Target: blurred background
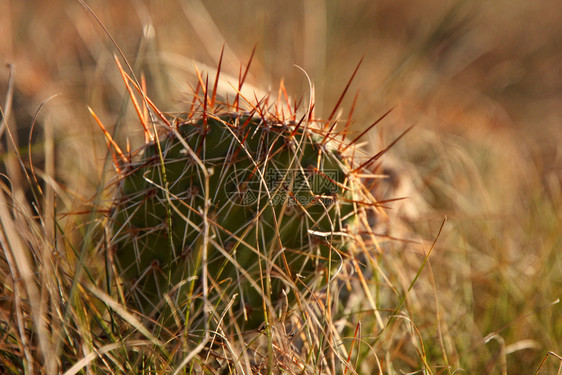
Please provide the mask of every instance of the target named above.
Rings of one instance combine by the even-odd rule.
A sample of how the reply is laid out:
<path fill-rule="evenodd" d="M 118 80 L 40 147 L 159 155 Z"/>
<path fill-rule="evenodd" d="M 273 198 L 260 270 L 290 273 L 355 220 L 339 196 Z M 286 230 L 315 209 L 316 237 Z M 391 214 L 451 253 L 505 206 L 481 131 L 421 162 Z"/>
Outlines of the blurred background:
<path fill-rule="evenodd" d="M 93 0 L 87 2 L 137 71 L 151 76 L 151 94 L 164 110 L 181 110 L 182 93 L 188 93 L 194 66 L 215 68 L 223 45 L 225 49 L 223 71 L 237 78 L 241 64 L 247 63 L 254 45 L 257 49 L 248 81 L 259 89 L 276 91 L 280 80 L 284 80 L 290 94 L 297 99 L 307 97 L 309 89 L 306 76 L 295 65 L 303 67 L 315 86 L 317 115 L 328 116 L 359 61 L 364 60 L 342 108 L 349 110 L 355 93 L 359 92 L 354 118 L 358 128 L 366 125 L 388 108 L 398 106 L 385 127 L 389 130 L 415 122 L 422 128 L 435 127 L 467 137 L 478 136 L 486 139 L 515 137 L 516 147 L 531 147 L 540 159 L 541 174 L 560 174 L 561 95 L 562 8 L 553 1 L 426 1 L 422 4 L 390 1 L 245 1 L 241 4 L 227 1 L 169 1 L 165 2 L 133 0 L 116 2 Z M 38 114 L 47 117 L 51 107 L 65 106 L 72 111 L 84 111 L 86 103 L 100 111 L 107 106 L 112 114 L 122 101 L 111 99 L 122 96 L 123 88 L 117 79 L 113 55 L 117 52 L 111 40 L 80 3 L 74 0 L 32 1 L 3 1 L 0 5 L 1 29 L 0 52 L 2 60 L 15 66 L 15 120 L 19 126 L 28 126 L 42 101 L 55 94 L 61 95 Z M 5 68 L 0 77 L 5 92 L 9 71 Z M 74 131 L 84 131 L 89 125 L 83 124 Z M 77 122 L 88 122 L 82 117 L 76 117 Z"/>
<path fill-rule="evenodd" d="M 157 0 L 85 1 L 102 24 L 77 0 L 0 0 L 0 62 L 14 66 L 0 68 L 0 102 L 4 111 L 12 105 L 8 124 L 15 141 L 11 143 L 5 124 L 0 130 L 2 171 L 16 187 L 27 185 L 13 154 L 15 142 L 24 160 L 59 183 L 58 197 L 67 212 L 86 204 L 108 172 L 106 141 L 86 109 L 90 105 L 122 145 L 127 137 L 138 147 L 143 136 L 132 111 L 112 55 L 123 53 L 138 76 L 142 71 L 147 77 L 149 95 L 163 112 L 187 111 L 186 99 L 195 85 L 194 66 L 212 78 L 224 45 L 223 78 L 234 83 L 256 47 L 247 83 L 259 91 L 276 94 L 281 79 L 294 99 L 308 101 L 310 90 L 307 74 L 314 85 L 317 117 L 328 117 L 358 64 L 363 61 L 342 104 L 342 117 L 348 116 L 357 92 L 352 131 L 359 132 L 392 107 L 396 108 L 365 140 L 375 152 L 412 124 L 416 126 L 391 152 L 415 184 L 415 189 L 432 208 L 410 222 L 422 239 L 433 240 L 445 214 L 449 219 L 432 258 L 432 273 L 418 283 L 419 303 L 417 325 L 429 347 L 437 346 L 435 322 L 439 320 L 447 340 L 436 349 L 436 372 L 443 371 L 442 351 L 451 356 L 445 362 L 473 373 L 499 373 L 498 344 L 503 347 L 510 374 L 535 372 L 549 350 L 561 355 L 562 319 L 560 304 L 552 305 L 562 291 L 561 220 L 562 130 L 562 5 L 555 0 L 423 1 L 248 0 L 244 1 Z M 539 373 L 554 373 L 561 361 L 550 355 Z M 409 260 L 418 267 L 424 257 L 413 251 Z M 495 332 L 501 340 L 485 340 Z"/>

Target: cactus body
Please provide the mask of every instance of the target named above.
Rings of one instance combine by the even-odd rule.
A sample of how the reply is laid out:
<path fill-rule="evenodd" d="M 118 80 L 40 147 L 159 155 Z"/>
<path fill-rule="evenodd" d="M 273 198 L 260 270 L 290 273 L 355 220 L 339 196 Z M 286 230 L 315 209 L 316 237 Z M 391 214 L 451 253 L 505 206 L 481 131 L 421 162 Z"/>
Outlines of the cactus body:
<path fill-rule="evenodd" d="M 346 160 L 335 150 L 330 149 L 325 139 L 303 124 L 290 124 L 248 115 L 223 114 L 204 117 L 180 124 L 175 132 L 169 132 L 156 143 L 146 144 L 141 157 L 126 167 L 114 207 L 115 259 L 128 293 L 147 315 L 162 302 L 166 292 L 181 309 L 188 309 L 192 318 L 201 312 L 201 299 L 205 296 L 217 312 L 222 313 L 226 308 L 248 328 L 254 328 L 264 320 L 264 307 L 270 312 L 281 301 L 295 301 L 295 295 L 326 282 L 327 274 L 339 264 L 346 245 L 346 228 L 354 221 L 353 189 Z M 208 274 L 207 291 L 202 287 L 204 252 Z"/>

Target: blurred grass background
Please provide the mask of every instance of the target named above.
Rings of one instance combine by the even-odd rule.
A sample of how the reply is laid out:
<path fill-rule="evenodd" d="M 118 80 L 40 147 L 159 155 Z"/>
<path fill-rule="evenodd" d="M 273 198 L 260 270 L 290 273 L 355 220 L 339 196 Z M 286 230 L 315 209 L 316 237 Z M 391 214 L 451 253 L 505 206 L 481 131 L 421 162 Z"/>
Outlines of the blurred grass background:
<path fill-rule="evenodd" d="M 282 78 L 292 96 L 306 99 L 309 93 L 308 79 L 294 64 L 304 68 L 315 87 L 317 116 L 327 117 L 361 58 L 363 62 L 343 104 L 345 115 L 351 108 L 355 92 L 359 93 L 354 117 L 354 130 L 361 130 L 391 107 L 397 107 L 374 133 L 386 144 L 413 122 L 418 125 L 397 146 L 391 154 L 415 169 L 419 192 L 433 209 L 411 223 L 422 238 L 433 239 L 445 214 L 449 219 L 431 258 L 431 268 L 424 270 L 415 288 L 410 312 L 419 330 L 435 373 L 448 373 L 444 365 L 465 369 L 467 373 L 503 373 L 499 354 L 503 344 L 508 374 L 557 373 L 562 362 L 552 355 L 540 366 L 548 350 L 562 356 L 562 316 L 560 304 L 553 304 L 562 289 L 562 205 L 560 188 L 562 172 L 562 5 L 554 1 L 391 1 L 249 0 L 244 2 L 187 0 L 155 1 L 144 0 L 112 1 L 87 1 L 137 71 L 147 73 L 150 95 L 163 112 L 183 111 L 196 64 L 205 72 L 205 66 L 216 67 L 221 48 L 225 48 L 223 72 L 235 76 L 257 46 L 248 82 L 260 90 L 275 90 Z M 77 211 L 97 189 L 107 170 L 105 140 L 85 108 L 89 104 L 109 127 L 117 123 L 117 138 L 138 145 L 143 134 L 132 116 L 113 58 L 116 49 L 109 38 L 78 1 L 64 0 L 38 1 L 0 1 L 0 59 L 15 66 L 13 103 L 9 124 L 26 162 L 29 146 L 35 167 L 58 182 L 59 211 Z M 25 194 L 27 185 L 2 129 L 1 172 Z M 0 69 L 0 97 L 3 109 L 9 85 L 9 69 Z M 424 257 L 414 251 L 400 255 L 416 269 Z M 35 114 L 37 120 L 30 145 L 28 139 Z M 405 361 L 402 368 L 414 371 L 415 365 Z M 487 335 L 496 333 L 496 339 L 486 341 Z M 59 93 L 40 108 L 42 102 Z"/>

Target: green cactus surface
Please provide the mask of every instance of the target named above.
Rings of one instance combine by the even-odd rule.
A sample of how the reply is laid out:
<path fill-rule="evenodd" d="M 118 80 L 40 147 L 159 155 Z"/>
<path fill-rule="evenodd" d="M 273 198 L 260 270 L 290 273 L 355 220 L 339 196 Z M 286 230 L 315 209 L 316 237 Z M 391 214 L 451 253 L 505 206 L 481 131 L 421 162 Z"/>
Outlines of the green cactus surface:
<path fill-rule="evenodd" d="M 354 186 L 347 159 L 334 148 L 326 135 L 307 121 L 286 123 L 271 118 L 241 114 L 206 115 L 179 124 L 159 139 L 144 146 L 138 157 L 123 168 L 118 195 L 113 207 L 114 258 L 127 295 L 147 315 L 162 308 L 166 292 L 183 317 L 195 320 L 202 317 L 203 299 L 213 306 L 213 311 L 235 318 L 247 328 L 255 328 L 284 302 L 291 304 L 327 282 L 345 255 L 350 235 L 349 228 L 355 219 Z"/>

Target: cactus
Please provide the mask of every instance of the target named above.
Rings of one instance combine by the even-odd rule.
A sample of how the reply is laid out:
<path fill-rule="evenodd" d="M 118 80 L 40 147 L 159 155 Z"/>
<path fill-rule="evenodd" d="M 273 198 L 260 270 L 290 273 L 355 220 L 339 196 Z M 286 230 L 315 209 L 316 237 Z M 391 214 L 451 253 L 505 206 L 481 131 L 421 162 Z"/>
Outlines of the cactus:
<path fill-rule="evenodd" d="M 303 298 L 327 283 L 354 244 L 350 229 L 357 220 L 357 203 L 354 197 L 361 193 L 357 178 L 352 170 L 352 160 L 342 152 L 345 148 L 334 132 L 323 130 L 323 124 L 305 114 L 298 122 L 295 115 L 286 119 L 255 107 L 252 112 L 241 112 L 237 103 L 224 106 L 210 105 L 204 99 L 201 111 L 192 111 L 172 124 L 159 114 L 166 124 L 163 134 L 150 140 L 119 166 L 120 180 L 117 194 L 112 208 L 113 258 L 130 305 L 148 315 L 158 316 L 170 303 L 170 298 L 177 315 L 188 320 L 191 327 L 198 327 L 211 309 L 217 322 L 225 316 L 238 322 L 246 329 L 254 329 L 277 312 L 297 306 Z"/>

